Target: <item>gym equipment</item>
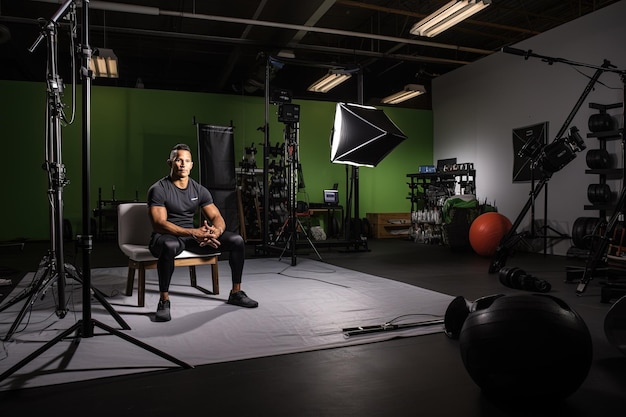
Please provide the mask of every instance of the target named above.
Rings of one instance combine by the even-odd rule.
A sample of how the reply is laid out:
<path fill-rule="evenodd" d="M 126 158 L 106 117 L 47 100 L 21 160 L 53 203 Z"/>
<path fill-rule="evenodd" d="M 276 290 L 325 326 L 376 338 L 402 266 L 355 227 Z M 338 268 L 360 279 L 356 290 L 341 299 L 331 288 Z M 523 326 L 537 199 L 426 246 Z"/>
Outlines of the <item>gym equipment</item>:
<path fill-rule="evenodd" d="M 581 317 L 562 300 L 546 294 L 525 294 L 507 296 L 497 295 L 483 298 L 480 305 L 473 305 L 462 327 L 459 338 L 462 360 L 469 374 L 485 395 L 500 400 L 519 400 L 540 405 L 567 397 L 576 391 L 587 377 L 592 361 L 592 342 L 589 330 Z"/>
<path fill-rule="evenodd" d="M 470 226 L 469 235 L 470 244 L 476 253 L 482 256 L 493 256 L 501 240 L 507 233 L 511 229 L 512 225 L 511 221 L 503 215 L 497 212 L 488 212 L 480 215 L 474 220 Z"/>
<path fill-rule="evenodd" d="M 502 284 L 510 288 L 544 293 L 551 291 L 551 285 L 548 281 L 537 278 L 527 273 L 523 270 L 517 267 L 505 267 L 500 270 L 499 275 L 499 279 Z"/>

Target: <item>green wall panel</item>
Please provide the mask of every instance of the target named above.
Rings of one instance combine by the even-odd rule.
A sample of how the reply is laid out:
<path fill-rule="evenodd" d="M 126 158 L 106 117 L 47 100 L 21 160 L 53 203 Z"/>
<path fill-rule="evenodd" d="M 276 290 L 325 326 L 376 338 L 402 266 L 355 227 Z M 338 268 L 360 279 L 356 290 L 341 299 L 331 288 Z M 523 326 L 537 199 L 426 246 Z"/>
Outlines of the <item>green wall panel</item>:
<path fill-rule="evenodd" d="M 196 150 L 196 122 L 224 126 L 234 125 L 237 164 L 244 158 L 245 148 L 254 145 L 257 149 L 256 160 L 259 167 L 263 165 L 263 133 L 258 128 L 265 124 L 264 98 L 256 97 L 92 86 L 91 110 L 90 206 L 95 209 L 100 191 L 103 199 L 111 199 L 115 187 L 115 199 L 144 199 L 147 189 L 155 180 L 169 172 L 166 162 L 171 146 L 182 141 Z M 47 174 L 41 164 L 46 160 L 45 129 L 46 86 L 42 83 L 0 81 L 0 134 L 9 159 L 9 180 L 2 182 L 2 218 L 7 219 L 0 232 L 0 241 L 23 239 L 37 240 L 50 238 Z M 408 137 L 375 168 L 359 168 L 360 218 L 369 212 L 408 212 L 410 208 L 406 174 L 416 172 L 419 165 L 432 164 L 433 142 L 432 111 L 384 107 L 385 112 Z M 347 195 L 345 166 L 330 163 L 330 134 L 335 114 L 335 103 L 319 101 L 295 101 L 301 108 L 299 131 L 299 153 L 306 187 L 297 198 L 320 202 L 323 189 L 338 183 L 343 205 Z M 80 233 L 82 226 L 82 127 L 81 88 L 79 84 L 74 122 L 62 127 L 62 158 L 69 184 L 63 187 L 64 215 L 71 223 L 75 234 Z M 277 106 L 269 107 L 269 141 L 272 146 L 284 141 L 284 125 L 277 120 Z M 72 112 L 70 85 L 66 86 L 64 98 L 66 116 L 70 119 Z"/>

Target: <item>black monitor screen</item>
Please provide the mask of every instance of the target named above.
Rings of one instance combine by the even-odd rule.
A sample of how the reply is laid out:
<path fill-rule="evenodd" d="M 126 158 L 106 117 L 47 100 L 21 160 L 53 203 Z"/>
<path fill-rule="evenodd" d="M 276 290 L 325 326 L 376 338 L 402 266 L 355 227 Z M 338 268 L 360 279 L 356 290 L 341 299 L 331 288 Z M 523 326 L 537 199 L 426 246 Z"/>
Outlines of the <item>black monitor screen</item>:
<path fill-rule="evenodd" d="M 336 190 L 324 190 L 323 195 L 324 200 L 323 200 L 325 204 L 330 205 L 334 205 L 338 204 L 339 201 L 338 196 L 338 191 Z"/>

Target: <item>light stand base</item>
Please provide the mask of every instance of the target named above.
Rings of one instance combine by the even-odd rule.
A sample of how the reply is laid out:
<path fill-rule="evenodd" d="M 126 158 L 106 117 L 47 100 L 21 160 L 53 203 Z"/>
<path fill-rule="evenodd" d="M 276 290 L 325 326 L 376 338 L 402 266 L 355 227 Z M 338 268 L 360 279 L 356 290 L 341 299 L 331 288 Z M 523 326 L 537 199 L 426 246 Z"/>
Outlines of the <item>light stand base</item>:
<path fill-rule="evenodd" d="M 47 290 L 55 281 L 58 277 L 58 273 L 53 271 L 54 268 L 49 256 L 45 256 L 41 262 L 31 285 L 20 294 L 10 301 L 0 307 L 0 312 L 24 299 L 27 299 L 8 332 L 2 340 L 8 342 L 23 319 L 27 311 L 34 303 L 40 294 L 44 294 Z M 118 323 L 124 330 L 130 330 L 130 327 L 104 298 L 103 294 L 96 289 L 91 288 L 91 293 Z M 67 277 L 71 278 L 84 285 L 81 275 L 75 267 L 69 264 L 64 264 L 64 270 Z M 57 306 L 57 315 L 62 319 L 65 315 L 65 311 L 62 310 L 63 306 Z"/>
<path fill-rule="evenodd" d="M 279 257 L 280 262 L 288 247 L 292 252 L 292 266 L 295 266 L 297 262 L 296 257 L 297 235 L 297 231 L 293 231 L 290 235 L 286 242 L 284 247 Z M 305 229 L 300 220 L 296 216 L 296 230 L 298 226 L 299 227 L 311 247 L 317 255 L 319 260 L 324 261 L 313 243 Z M 276 238 L 276 243 L 282 235 L 284 230 L 287 226 L 292 220 L 292 216 L 288 216 L 280 230 Z"/>
<path fill-rule="evenodd" d="M 13 366 L 0 375 L 0 382 L 14 373 L 59 342 L 69 336 L 71 333 L 76 332 L 76 336 L 80 341 L 82 337 L 82 330 L 85 324 L 81 319 L 72 326 Z M 184 368 L 188 369 L 193 368 L 193 366 L 132 337 L 126 334 L 94 319 L 89 323 L 92 328 L 97 327 L 119 337 L 163 358 Z"/>

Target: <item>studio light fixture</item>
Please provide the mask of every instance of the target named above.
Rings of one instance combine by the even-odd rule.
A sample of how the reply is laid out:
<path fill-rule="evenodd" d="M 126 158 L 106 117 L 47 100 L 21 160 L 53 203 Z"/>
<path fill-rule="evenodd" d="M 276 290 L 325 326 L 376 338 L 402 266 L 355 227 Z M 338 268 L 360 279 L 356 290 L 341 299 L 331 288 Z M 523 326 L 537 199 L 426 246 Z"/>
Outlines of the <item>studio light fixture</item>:
<path fill-rule="evenodd" d="M 404 101 L 408 100 L 417 96 L 425 93 L 426 91 L 424 86 L 416 84 L 409 84 L 404 87 L 404 89 L 398 92 L 386 97 L 381 100 L 382 103 L 387 104 L 397 104 Z"/>
<path fill-rule="evenodd" d="M 90 69 L 96 78 L 117 78 L 119 77 L 117 56 L 115 54 L 112 49 L 100 48 L 95 48 L 90 61 Z"/>
<path fill-rule="evenodd" d="M 397 146 L 407 137 L 383 111 L 374 107 L 348 103 L 337 103 L 333 128 L 331 134 L 331 162 L 334 163 L 358 166 L 375 167 Z"/>
<path fill-rule="evenodd" d="M 418 36 L 433 37 L 475 14 L 491 4 L 491 0 L 453 0 L 433 13 L 423 19 L 417 23 L 411 28 L 410 33 Z"/>
<path fill-rule="evenodd" d="M 331 70 L 324 76 L 310 85 L 307 89 L 307 91 L 325 93 L 342 83 L 351 77 L 351 73 L 347 72 L 344 70 Z"/>

